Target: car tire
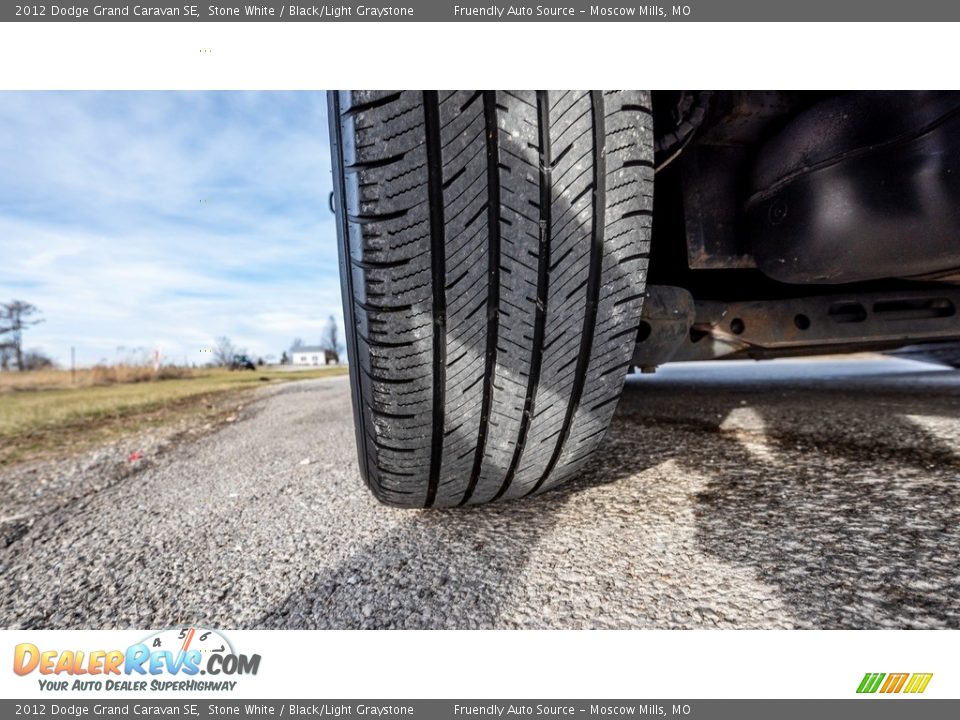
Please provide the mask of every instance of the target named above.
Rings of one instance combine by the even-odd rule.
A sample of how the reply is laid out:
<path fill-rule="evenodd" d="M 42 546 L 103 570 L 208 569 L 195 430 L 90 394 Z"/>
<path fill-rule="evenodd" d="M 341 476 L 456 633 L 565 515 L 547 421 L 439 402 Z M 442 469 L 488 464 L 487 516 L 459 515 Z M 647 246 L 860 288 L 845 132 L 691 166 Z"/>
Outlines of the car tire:
<path fill-rule="evenodd" d="M 374 495 L 387 504 L 406 507 L 448 507 L 521 497 L 546 490 L 576 474 L 599 445 L 614 412 L 632 357 L 644 294 L 652 217 L 653 139 L 649 92 L 458 91 L 428 92 L 340 91 L 328 95 L 340 264 L 354 413 L 361 470 Z"/>

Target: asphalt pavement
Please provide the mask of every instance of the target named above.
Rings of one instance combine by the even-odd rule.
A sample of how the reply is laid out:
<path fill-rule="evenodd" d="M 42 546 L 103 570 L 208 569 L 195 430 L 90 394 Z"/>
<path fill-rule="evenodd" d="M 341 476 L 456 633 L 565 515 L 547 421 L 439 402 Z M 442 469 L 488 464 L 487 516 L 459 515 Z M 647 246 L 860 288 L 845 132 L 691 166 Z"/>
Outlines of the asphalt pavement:
<path fill-rule="evenodd" d="M 30 628 L 158 628 L 183 623 L 245 628 L 960 628 L 960 373 L 900 359 L 728 362 L 669 366 L 656 374 L 631 377 L 604 446 L 579 481 L 535 498 L 487 507 L 441 511 L 398 510 L 380 506 L 365 489 L 357 471 L 348 384 L 344 378 L 304 381 L 263 389 L 232 421 L 209 432 L 151 444 L 141 436 L 64 462 L 19 466 L 0 472 L 0 626 Z M 145 458 L 130 464 L 126 454 L 141 448 Z"/>

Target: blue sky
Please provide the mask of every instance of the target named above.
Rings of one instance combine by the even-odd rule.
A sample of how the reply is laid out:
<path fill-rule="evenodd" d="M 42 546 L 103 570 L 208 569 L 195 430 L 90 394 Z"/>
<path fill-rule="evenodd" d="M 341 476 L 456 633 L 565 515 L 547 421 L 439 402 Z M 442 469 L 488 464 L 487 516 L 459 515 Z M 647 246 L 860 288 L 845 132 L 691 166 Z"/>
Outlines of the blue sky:
<path fill-rule="evenodd" d="M 21 299 L 39 306 L 46 321 L 25 333 L 25 347 L 41 349 L 61 363 L 68 362 L 71 345 L 77 348 L 78 365 L 115 360 L 128 353 L 117 348 L 158 348 L 169 362 L 206 362 L 200 351 L 223 334 L 255 355 L 279 355 L 296 336 L 316 343 L 331 313 L 342 326 L 334 217 L 327 206 L 331 183 L 325 94 L 317 92 L 90 92 L 0 93 L 0 300 Z"/>

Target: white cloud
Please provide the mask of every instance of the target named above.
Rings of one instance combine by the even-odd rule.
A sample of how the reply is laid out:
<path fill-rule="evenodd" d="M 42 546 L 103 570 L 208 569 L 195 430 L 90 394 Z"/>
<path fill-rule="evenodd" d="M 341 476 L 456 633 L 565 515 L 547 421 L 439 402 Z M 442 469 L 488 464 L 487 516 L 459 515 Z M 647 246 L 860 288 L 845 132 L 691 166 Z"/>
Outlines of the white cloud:
<path fill-rule="evenodd" d="M 331 180 L 323 93 L 0 93 L 0 152 L 5 159 L 0 175 L 0 299 L 16 297 L 39 305 L 47 322 L 28 331 L 27 346 L 42 348 L 63 363 L 74 345 L 83 364 L 113 357 L 118 346 L 159 348 L 174 361 L 203 361 L 198 351 L 219 335 L 227 335 L 255 355 L 280 354 L 294 336 L 316 339 L 331 313 L 341 322 L 334 221 L 327 204 Z"/>

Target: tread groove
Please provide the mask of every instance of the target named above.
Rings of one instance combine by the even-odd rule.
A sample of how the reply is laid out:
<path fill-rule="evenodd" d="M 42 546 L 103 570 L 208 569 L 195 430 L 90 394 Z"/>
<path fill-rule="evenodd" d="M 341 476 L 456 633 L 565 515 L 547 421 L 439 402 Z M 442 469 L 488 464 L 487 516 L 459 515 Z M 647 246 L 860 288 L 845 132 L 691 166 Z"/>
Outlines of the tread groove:
<path fill-rule="evenodd" d="M 400 153 L 400 154 L 388 157 L 370 161 L 356 162 L 343 167 L 344 172 L 356 173 L 362 171 L 380 168 L 402 161 L 407 153 Z"/>
<path fill-rule="evenodd" d="M 512 482 L 525 448 L 535 407 L 535 400 L 541 373 L 548 297 L 552 224 L 551 213 L 553 199 L 549 103 L 547 91 L 537 91 L 536 98 L 540 147 L 539 170 L 540 197 L 539 204 L 539 219 L 540 233 L 538 249 L 537 296 L 529 373 L 517 441 L 512 459 L 500 488 L 492 499 L 496 501 L 506 493 Z"/>
<path fill-rule="evenodd" d="M 560 434 L 545 470 L 527 495 L 535 493 L 552 473 L 559 459 L 569 434 L 571 425 L 578 408 L 585 384 L 595 332 L 603 262 L 606 193 L 605 188 L 605 139 L 604 105 L 602 93 L 598 91 L 590 91 L 593 126 L 593 184 L 594 188 L 591 241 L 586 303 L 580 347 L 575 372 L 574 382 Z"/>
<path fill-rule="evenodd" d="M 429 478 L 425 506 L 430 508 L 435 502 L 440 474 L 443 445 L 446 372 L 446 354 L 445 239 L 442 176 L 441 135 L 438 92 L 425 90 L 423 97 L 426 143 L 431 241 L 431 258 L 433 294 L 433 428 Z"/>
<path fill-rule="evenodd" d="M 374 109 L 391 104 L 397 100 L 403 95 L 401 91 L 379 98 L 355 105 L 351 107 L 342 114 L 345 116 L 353 116 L 365 111 Z"/>
<path fill-rule="evenodd" d="M 479 480 L 486 445 L 498 349 L 500 289 L 500 215 L 499 140 L 497 120 L 496 91 L 483 91 L 483 99 L 487 160 L 488 263 L 487 326 L 480 422 L 473 466 L 465 493 L 459 504 L 464 505 L 471 499 Z"/>

